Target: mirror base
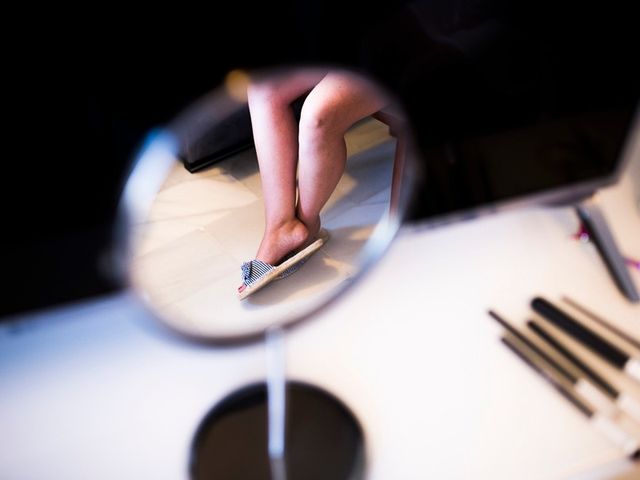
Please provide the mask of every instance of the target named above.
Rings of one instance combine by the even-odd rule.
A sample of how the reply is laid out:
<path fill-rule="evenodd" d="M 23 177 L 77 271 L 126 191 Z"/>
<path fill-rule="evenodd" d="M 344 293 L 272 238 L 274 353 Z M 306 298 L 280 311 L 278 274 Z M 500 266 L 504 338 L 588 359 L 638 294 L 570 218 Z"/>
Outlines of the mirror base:
<path fill-rule="evenodd" d="M 344 404 L 332 395 L 317 387 L 299 382 L 287 382 L 287 438 L 286 463 L 287 479 L 317 479 L 354 480 L 364 478 L 364 453 L 362 428 L 355 417 Z M 265 382 L 249 385 L 233 392 L 213 407 L 202 421 L 196 433 L 192 444 L 190 464 L 190 479 L 271 479 L 267 445 L 267 399 Z"/>

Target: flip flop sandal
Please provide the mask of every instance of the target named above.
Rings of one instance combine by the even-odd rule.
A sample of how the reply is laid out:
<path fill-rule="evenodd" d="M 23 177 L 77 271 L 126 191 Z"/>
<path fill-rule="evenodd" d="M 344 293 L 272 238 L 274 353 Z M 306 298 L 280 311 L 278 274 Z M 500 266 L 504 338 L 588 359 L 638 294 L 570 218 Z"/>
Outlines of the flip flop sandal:
<path fill-rule="evenodd" d="M 294 273 L 307 261 L 310 256 L 326 243 L 329 237 L 328 233 L 325 229 L 321 229 L 317 239 L 302 250 L 290 256 L 276 266 L 270 264 L 256 259 L 243 263 L 241 267 L 242 275 L 242 280 L 245 285 L 245 289 L 241 292 L 237 292 L 240 301 L 275 280 L 285 278 Z"/>

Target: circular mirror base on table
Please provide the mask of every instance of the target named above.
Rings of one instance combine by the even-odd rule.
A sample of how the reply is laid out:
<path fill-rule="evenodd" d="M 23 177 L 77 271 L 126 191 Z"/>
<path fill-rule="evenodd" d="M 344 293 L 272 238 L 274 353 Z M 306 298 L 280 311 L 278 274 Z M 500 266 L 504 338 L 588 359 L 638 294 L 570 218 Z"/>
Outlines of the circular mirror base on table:
<path fill-rule="evenodd" d="M 300 382 L 287 382 L 286 456 L 287 479 L 354 480 L 364 478 L 365 455 L 362 428 L 352 412 L 338 399 L 321 388 Z M 267 395 L 265 383 L 256 383 L 239 389 L 231 393 L 212 408 L 204 418 L 195 434 L 191 450 L 190 473 L 192 479 L 244 479 L 271 479 L 267 440 Z"/>

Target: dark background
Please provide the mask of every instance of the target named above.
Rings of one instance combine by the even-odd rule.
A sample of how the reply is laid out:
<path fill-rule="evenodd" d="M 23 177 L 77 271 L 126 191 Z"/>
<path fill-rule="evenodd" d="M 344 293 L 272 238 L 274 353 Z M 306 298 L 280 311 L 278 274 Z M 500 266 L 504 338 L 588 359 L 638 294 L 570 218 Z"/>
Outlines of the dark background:
<path fill-rule="evenodd" d="M 123 286 L 104 272 L 105 254 L 109 250 L 119 194 L 137 150 L 148 131 L 166 123 L 184 107 L 221 82 L 229 69 L 317 63 L 352 67 L 372 76 L 399 97 L 413 124 L 421 151 L 432 172 L 439 172 L 423 182 L 410 217 L 415 219 L 541 189 L 557 182 L 569 184 L 583 178 L 608 174 L 617 160 L 617 149 L 638 99 L 637 55 L 639 43 L 629 8 L 613 1 L 590 7 L 578 2 L 437 1 L 385 2 L 384 3 L 299 1 L 205 6 L 198 9 L 152 9 L 141 14 L 97 6 L 87 12 L 39 11 L 37 20 L 28 12 L 19 17 L 23 27 L 9 46 L 4 68 L 5 157 L 2 166 L 2 231 L 0 249 L 2 287 L 0 317 L 118 291 Z M 479 186 L 474 181 L 477 165 L 468 167 L 463 151 L 478 156 L 477 139 L 501 139 L 500 133 L 591 112 L 622 111 L 621 121 L 603 140 L 609 147 L 585 149 L 588 169 L 570 168 L 547 184 L 522 185 L 519 190 L 501 190 L 501 185 L 513 184 L 511 171 Z M 511 153 L 532 145 L 511 141 Z M 448 154 L 452 144 L 459 157 Z"/>

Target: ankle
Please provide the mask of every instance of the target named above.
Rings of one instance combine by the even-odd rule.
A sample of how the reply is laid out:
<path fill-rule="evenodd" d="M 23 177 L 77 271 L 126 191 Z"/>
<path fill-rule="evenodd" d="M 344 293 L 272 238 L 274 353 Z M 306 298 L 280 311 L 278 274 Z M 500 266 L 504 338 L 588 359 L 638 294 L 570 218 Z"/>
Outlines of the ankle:
<path fill-rule="evenodd" d="M 310 214 L 303 209 L 300 204 L 298 204 L 295 211 L 296 217 L 299 221 L 303 223 L 308 230 L 310 235 L 313 237 L 317 234 L 320 228 L 321 223 L 319 213 L 315 214 Z"/>
<path fill-rule="evenodd" d="M 298 237 L 303 234 L 307 235 L 306 226 L 298 218 L 294 217 L 294 218 L 271 223 L 266 225 L 264 236 L 266 237 L 270 237 L 293 236 Z"/>
<path fill-rule="evenodd" d="M 265 232 L 256 257 L 257 258 L 268 263 L 277 263 L 284 257 L 297 249 L 306 243 L 309 237 L 309 232 L 305 224 L 297 219 L 280 223 L 277 225 L 269 225 Z"/>
<path fill-rule="evenodd" d="M 308 234 L 313 239 L 318 233 L 320 229 L 321 225 L 321 221 L 319 216 L 316 216 L 312 218 L 300 218 L 300 222 L 306 227 Z"/>

